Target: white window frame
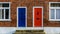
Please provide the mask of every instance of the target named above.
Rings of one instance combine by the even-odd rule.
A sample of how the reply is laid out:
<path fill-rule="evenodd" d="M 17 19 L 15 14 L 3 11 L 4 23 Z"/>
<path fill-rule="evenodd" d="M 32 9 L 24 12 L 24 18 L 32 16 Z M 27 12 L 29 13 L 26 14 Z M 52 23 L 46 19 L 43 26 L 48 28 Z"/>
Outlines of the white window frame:
<path fill-rule="evenodd" d="M 49 2 L 49 21 L 60 21 L 60 19 L 56 19 L 56 9 L 60 9 L 60 7 L 51 7 L 51 3 L 60 3 L 60 2 Z M 54 9 L 55 11 L 54 15 L 55 13 L 55 19 L 51 19 L 51 12 L 50 14 L 51 9 Z"/>
<path fill-rule="evenodd" d="M 10 13 L 11 13 L 10 9 L 11 5 L 11 2 L 0 2 L 1 3 L 9 3 L 9 7 L 0 7 L 0 9 L 4 9 L 4 14 L 5 14 L 5 10 L 5 9 L 9 9 L 9 19 L 5 19 L 5 15 L 4 16 L 4 19 L 0 19 L 0 21 L 11 21 L 11 17 Z"/>

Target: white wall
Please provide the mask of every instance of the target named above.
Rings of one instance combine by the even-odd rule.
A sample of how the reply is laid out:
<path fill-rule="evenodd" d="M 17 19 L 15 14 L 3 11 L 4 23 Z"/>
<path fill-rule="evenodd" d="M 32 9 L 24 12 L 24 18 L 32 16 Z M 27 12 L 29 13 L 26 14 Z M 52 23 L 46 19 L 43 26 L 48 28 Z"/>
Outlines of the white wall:
<path fill-rule="evenodd" d="M 0 27 L 0 34 L 11 34 L 15 32 L 16 30 L 16 28 L 6 27 Z"/>
<path fill-rule="evenodd" d="M 44 32 L 46 32 L 46 34 L 59 34 L 60 32 L 60 27 L 44 27 Z M 17 28 L 12 28 L 8 27 L 10 28 L 6 27 L 8 28 L 4 27 L 0 27 L 0 34 L 11 34 L 15 32 Z"/>
<path fill-rule="evenodd" d="M 60 34 L 60 27 L 44 27 L 44 32 L 45 30 L 46 34 Z"/>

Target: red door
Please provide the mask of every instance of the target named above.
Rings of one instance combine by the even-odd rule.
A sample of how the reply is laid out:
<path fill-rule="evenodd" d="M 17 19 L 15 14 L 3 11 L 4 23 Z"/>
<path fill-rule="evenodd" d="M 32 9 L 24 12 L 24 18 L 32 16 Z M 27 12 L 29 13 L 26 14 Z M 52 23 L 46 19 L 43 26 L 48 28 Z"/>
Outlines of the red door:
<path fill-rule="evenodd" d="M 35 7 L 33 8 L 34 10 L 34 27 L 42 27 L 42 11 L 43 13 L 42 9 L 44 8 L 40 7 Z"/>

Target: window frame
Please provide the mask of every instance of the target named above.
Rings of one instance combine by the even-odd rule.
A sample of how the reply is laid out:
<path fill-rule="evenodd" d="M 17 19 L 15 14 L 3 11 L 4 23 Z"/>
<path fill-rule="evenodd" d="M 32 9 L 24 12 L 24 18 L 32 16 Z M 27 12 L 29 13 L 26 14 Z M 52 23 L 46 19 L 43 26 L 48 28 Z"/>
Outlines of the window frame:
<path fill-rule="evenodd" d="M 4 10 L 3 9 L 5 15 L 5 11 L 7 9 L 9 9 L 9 19 L 5 19 L 5 17 L 4 15 L 4 19 L 0 19 L 0 21 L 11 21 L 11 14 L 10 16 L 11 12 L 10 10 L 11 4 L 11 2 L 0 2 L 1 3 L 9 3 L 9 7 L 0 7 L 1 11 L 3 8 Z"/>
<path fill-rule="evenodd" d="M 60 7 L 51 7 L 51 3 L 60 3 L 60 2 L 49 2 L 49 21 L 60 21 L 60 19 L 56 19 L 56 14 L 56 9 L 60 9 Z M 51 9 L 54 9 L 55 13 L 54 12 L 55 15 L 54 16 L 55 18 L 53 19 L 51 19 Z"/>

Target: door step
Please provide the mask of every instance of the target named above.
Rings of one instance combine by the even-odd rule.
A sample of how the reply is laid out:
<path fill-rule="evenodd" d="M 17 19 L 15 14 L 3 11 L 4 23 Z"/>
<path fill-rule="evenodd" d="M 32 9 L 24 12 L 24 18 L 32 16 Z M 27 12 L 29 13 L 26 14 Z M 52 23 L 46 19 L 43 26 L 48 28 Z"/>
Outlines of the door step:
<path fill-rule="evenodd" d="M 45 32 L 31 32 L 33 33 L 27 32 L 17 32 L 13 34 L 45 34 Z"/>
<path fill-rule="evenodd" d="M 45 34 L 44 30 L 16 30 L 16 32 L 12 34 Z"/>
<path fill-rule="evenodd" d="M 16 32 L 44 32 L 44 30 L 16 30 Z"/>

